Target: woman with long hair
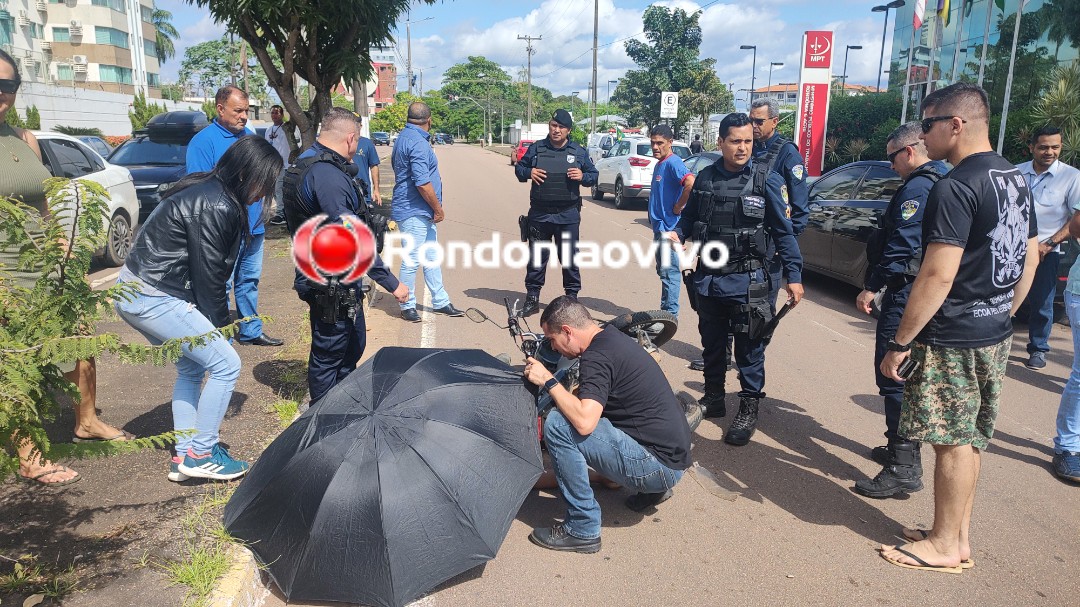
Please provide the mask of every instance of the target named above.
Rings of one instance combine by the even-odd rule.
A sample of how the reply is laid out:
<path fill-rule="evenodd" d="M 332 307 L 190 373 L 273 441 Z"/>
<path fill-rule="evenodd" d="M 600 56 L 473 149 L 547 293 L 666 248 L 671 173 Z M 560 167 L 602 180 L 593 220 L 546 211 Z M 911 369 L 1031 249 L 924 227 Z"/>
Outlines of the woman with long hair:
<path fill-rule="evenodd" d="M 190 174 L 173 186 L 142 227 L 118 280 L 139 285 L 139 292 L 129 300 L 115 304 L 120 316 L 155 345 L 171 339 L 205 335 L 231 324 L 226 286 L 234 267 L 241 242 L 251 242 L 247 206 L 273 193 L 275 180 L 282 168 L 281 156 L 262 137 L 242 137 L 226 151 L 211 172 Z M 178 377 L 174 387 L 172 407 L 177 446 L 170 464 L 169 480 L 181 481 L 191 477 L 225 480 L 241 477 L 248 469 L 248 463 L 233 458 L 219 442 L 219 430 L 241 369 L 241 361 L 229 340 L 219 334 L 196 346 L 184 344 L 182 357 L 176 362 Z M 209 377 L 203 387 L 203 377 L 209 372 Z"/>

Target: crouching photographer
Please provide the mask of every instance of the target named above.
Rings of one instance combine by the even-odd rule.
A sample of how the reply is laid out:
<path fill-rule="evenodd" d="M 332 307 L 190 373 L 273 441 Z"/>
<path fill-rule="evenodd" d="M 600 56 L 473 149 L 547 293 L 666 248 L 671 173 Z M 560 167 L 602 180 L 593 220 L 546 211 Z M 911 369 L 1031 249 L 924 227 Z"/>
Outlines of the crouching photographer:
<path fill-rule="evenodd" d="M 290 232 L 293 236 L 305 221 L 320 214 L 327 214 L 328 221 L 341 223 L 342 216 L 351 215 L 364 218 L 364 203 L 353 179 L 358 166 L 351 162 L 360 136 L 360 126 L 356 114 L 343 108 L 333 108 L 324 116 L 316 143 L 297 158 L 297 162 L 286 171 L 283 182 L 283 198 L 286 221 Z M 308 383 L 311 403 L 315 403 L 354 369 L 366 348 L 366 327 L 359 282 L 346 283 L 330 280 L 328 285 L 316 284 L 297 270 L 294 285 L 299 297 L 309 305 L 312 339 L 308 370 Z M 377 255 L 367 275 L 401 302 L 407 301 L 409 289 L 399 282 Z"/>
<path fill-rule="evenodd" d="M 580 386 L 576 395 L 563 387 L 540 361 L 528 357 L 524 375 L 529 382 L 549 392 L 556 405 L 544 422 L 544 440 L 553 462 L 557 483 L 568 506 L 565 521 L 548 528 L 535 528 L 528 538 L 535 544 L 552 550 L 593 553 L 600 550 L 601 513 L 589 481 L 589 466 L 611 480 L 639 491 L 625 502 L 630 509 L 642 512 L 670 498 L 673 488 L 690 464 L 690 431 L 684 411 L 658 364 L 636 341 L 609 324 L 602 329 L 574 297 L 563 296 L 551 301 L 541 317 L 541 327 L 552 348 L 567 358 L 580 358 Z"/>

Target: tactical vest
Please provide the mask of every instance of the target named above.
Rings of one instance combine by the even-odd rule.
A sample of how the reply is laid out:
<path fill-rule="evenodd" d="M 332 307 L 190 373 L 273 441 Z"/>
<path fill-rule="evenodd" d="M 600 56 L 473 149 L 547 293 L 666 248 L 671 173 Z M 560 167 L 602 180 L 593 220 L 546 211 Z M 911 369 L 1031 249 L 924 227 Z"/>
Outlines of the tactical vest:
<path fill-rule="evenodd" d="M 541 212 L 556 213 L 578 206 L 580 202 L 579 184 L 567 178 L 567 169 L 579 167 L 579 159 L 575 157 L 573 162 L 568 161 L 568 157 L 576 156 L 569 143 L 561 149 L 554 149 L 547 145 L 538 143 L 534 167 L 546 171 L 547 176 L 542 184 L 534 184 L 531 192 L 530 201 L 531 207 Z"/>
<path fill-rule="evenodd" d="M 771 166 L 768 162 L 756 163 L 750 174 L 743 173 L 735 177 L 727 178 L 722 176 L 717 168 L 711 166 L 702 171 L 694 185 L 694 193 L 697 197 L 701 221 L 695 224 L 695 239 L 704 245 L 709 242 L 721 242 L 728 248 L 729 262 L 721 269 L 711 271 L 723 274 L 756 270 L 763 266 L 768 254 L 769 240 L 764 224 L 767 204 L 765 183 Z"/>
<path fill-rule="evenodd" d="M 282 196 L 285 219 L 290 234 L 294 235 L 301 225 L 306 221 L 322 212 L 316 201 L 310 199 L 305 201 L 301 194 L 302 184 L 308 172 L 316 163 L 323 162 L 330 163 L 348 176 L 348 166 L 339 157 L 327 150 L 313 156 L 302 158 L 286 169 L 283 178 Z M 357 199 L 361 203 L 349 211 L 366 222 L 364 199 L 354 180 L 349 179 L 357 193 Z"/>
<path fill-rule="evenodd" d="M 867 241 L 866 254 L 868 263 L 867 276 L 881 260 L 890 236 L 897 228 L 887 207 L 884 212 L 878 218 L 879 225 L 870 235 Z M 907 263 L 903 272 L 905 276 L 914 277 L 920 269 L 923 250 L 921 246 L 913 254 Z M 908 183 L 918 177 L 925 177 L 935 184 L 944 176 L 932 168 L 920 168 L 912 173 L 904 183 Z M 896 201 L 890 201 L 890 207 Z"/>

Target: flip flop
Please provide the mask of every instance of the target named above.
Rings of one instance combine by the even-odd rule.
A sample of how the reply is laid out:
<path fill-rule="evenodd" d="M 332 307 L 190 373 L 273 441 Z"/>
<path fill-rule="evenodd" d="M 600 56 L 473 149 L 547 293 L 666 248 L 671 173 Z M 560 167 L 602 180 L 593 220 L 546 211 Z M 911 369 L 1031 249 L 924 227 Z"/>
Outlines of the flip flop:
<path fill-rule="evenodd" d="M 884 551 L 879 552 L 881 557 L 891 564 L 904 568 L 916 570 L 931 571 L 955 574 L 959 574 L 963 572 L 963 568 L 959 566 L 953 567 L 932 565 L 912 553 L 894 545 L 893 549 L 915 561 L 919 565 L 912 565 L 895 560 L 886 556 Z"/>
<path fill-rule="evenodd" d="M 118 434 L 111 437 L 80 437 L 76 435 L 72 438 L 74 443 L 114 442 L 124 442 L 132 440 L 136 437 L 126 431 L 122 431 Z"/>
<path fill-rule="evenodd" d="M 29 477 L 19 474 L 19 478 L 25 482 L 46 486 L 59 486 L 71 484 L 77 482 L 82 478 L 80 474 L 76 472 L 76 476 L 72 478 L 62 481 L 51 482 L 40 480 L 45 476 L 69 470 L 66 466 L 60 465 L 50 467 L 48 470 L 31 477 Z"/>
<path fill-rule="evenodd" d="M 919 541 L 928 539 L 929 533 L 927 530 L 914 528 L 905 528 L 902 531 L 901 535 L 906 539 L 913 541 Z M 974 567 L 975 563 L 973 559 L 969 558 L 961 561 L 961 569 L 970 569 Z M 907 534 L 906 531 L 911 531 L 916 537 Z"/>

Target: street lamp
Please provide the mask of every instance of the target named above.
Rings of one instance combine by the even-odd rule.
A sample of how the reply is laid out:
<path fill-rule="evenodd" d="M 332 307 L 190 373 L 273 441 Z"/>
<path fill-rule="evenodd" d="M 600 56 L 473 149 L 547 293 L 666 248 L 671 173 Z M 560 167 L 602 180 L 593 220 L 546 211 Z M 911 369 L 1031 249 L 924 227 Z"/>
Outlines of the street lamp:
<path fill-rule="evenodd" d="M 767 95 L 771 95 L 771 81 L 772 71 L 774 67 L 783 67 L 784 63 L 782 62 L 770 62 L 769 78 L 768 80 Z"/>
<path fill-rule="evenodd" d="M 847 45 L 845 52 L 845 57 L 843 73 L 842 78 L 842 91 L 843 95 L 847 96 L 846 87 L 847 68 L 848 60 L 848 52 L 853 49 L 857 50 L 861 50 L 863 47 L 859 45 Z M 880 74 L 879 76 L 879 85 L 880 83 Z"/>
<path fill-rule="evenodd" d="M 580 92 L 581 91 L 572 91 L 571 94 L 571 116 L 573 116 L 574 108 L 574 103 L 576 99 Z"/>
<path fill-rule="evenodd" d="M 884 23 L 879 64 L 877 87 L 878 92 L 880 92 L 880 87 L 881 75 L 883 67 L 883 61 L 885 40 L 888 24 L 888 11 L 891 9 L 898 9 L 906 4 L 905 0 L 893 0 L 886 4 L 874 6 L 872 12 L 885 12 L 885 21 Z"/>
<path fill-rule="evenodd" d="M 406 20 L 407 36 L 407 78 L 408 92 L 412 95 L 413 87 L 413 73 L 411 47 L 411 23 L 431 20 L 435 17 L 428 17 L 418 20 Z"/>
<path fill-rule="evenodd" d="M 614 79 L 616 80 L 609 80 L 607 83 L 607 92 L 606 103 L 610 104 L 610 84 L 617 83 L 619 79 Z"/>
<path fill-rule="evenodd" d="M 753 50 L 752 74 L 752 78 L 750 90 L 751 90 L 750 97 L 752 98 L 754 87 L 755 89 L 756 75 L 756 45 L 741 45 L 740 48 L 742 50 Z"/>

